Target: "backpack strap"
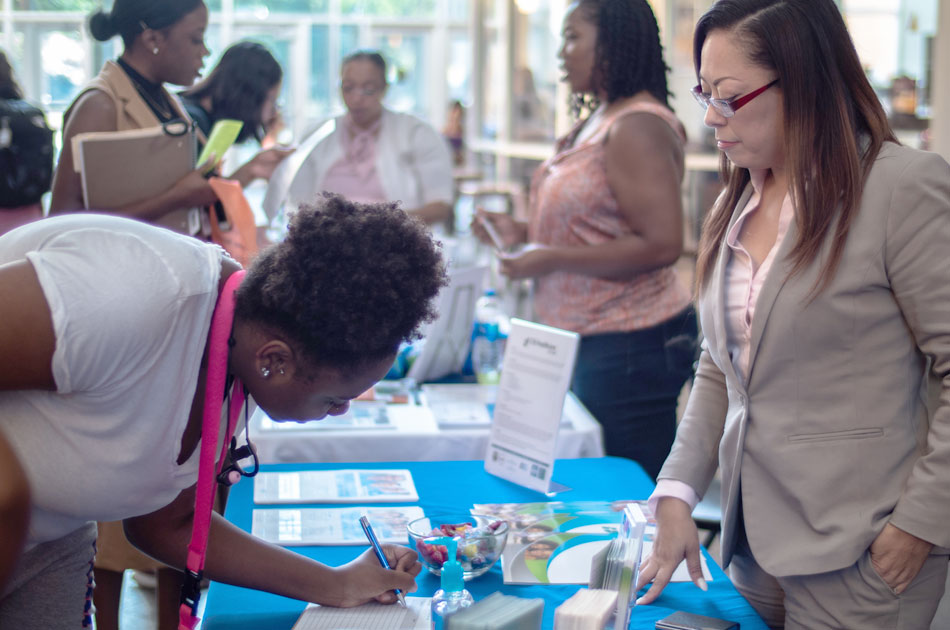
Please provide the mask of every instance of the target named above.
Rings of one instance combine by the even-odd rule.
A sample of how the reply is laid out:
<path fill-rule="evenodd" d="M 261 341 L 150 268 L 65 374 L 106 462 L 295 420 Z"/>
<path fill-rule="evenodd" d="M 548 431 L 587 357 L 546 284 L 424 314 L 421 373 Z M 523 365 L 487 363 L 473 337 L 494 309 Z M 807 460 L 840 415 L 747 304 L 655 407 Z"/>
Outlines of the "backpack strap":
<path fill-rule="evenodd" d="M 245 270 L 238 270 L 228 278 L 219 296 L 213 313 L 209 338 L 207 373 L 203 417 L 198 480 L 196 489 L 192 533 L 188 551 L 184 583 L 182 588 L 179 630 L 194 630 L 199 620 L 197 613 L 200 589 L 212 516 L 212 508 L 217 476 L 224 462 L 229 437 L 234 433 L 238 416 L 245 401 L 244 385 L 237 378 L 233 385 L 233 404 L 230 408 L 226 432 L 216 466 L 215 459 L 222 405 L 225 395 L 230 337 L 234 314 L 234 294 L 245 274 Z"/>

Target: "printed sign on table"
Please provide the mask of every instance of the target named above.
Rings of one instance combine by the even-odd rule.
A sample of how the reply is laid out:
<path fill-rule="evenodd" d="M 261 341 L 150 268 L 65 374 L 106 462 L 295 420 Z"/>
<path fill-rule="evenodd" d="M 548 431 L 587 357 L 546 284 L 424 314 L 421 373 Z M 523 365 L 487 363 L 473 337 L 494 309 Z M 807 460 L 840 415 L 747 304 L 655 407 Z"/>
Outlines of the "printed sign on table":
<path fill-rule="evenodd" d="M 551 490 L 557 439 L 565 396 L 569 388 L 579 342 L 579 334 L 519 319 L 512 318 L 498 390 L 485 466 L 486 471 L 528 488 L 547 493 Z"/>

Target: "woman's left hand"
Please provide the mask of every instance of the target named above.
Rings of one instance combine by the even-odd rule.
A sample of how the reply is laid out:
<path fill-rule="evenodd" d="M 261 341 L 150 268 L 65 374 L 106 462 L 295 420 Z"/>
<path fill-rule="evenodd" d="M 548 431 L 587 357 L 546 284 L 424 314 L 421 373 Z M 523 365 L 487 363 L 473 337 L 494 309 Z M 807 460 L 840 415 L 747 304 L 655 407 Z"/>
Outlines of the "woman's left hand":
<path fill-rule="evenodd" d="M 536 244 L 530 244 L 517 252 L 499 254 L 498 258 L 500 262 L 500 273 L 512 279 L 534 278 L 543 276 L 555 271 L 555 256 L 552 248 Z"/>
<path fill-rule="evenodd" d="M 922 567 L 931 550 L 933 545 L 888 523 L 870 546 L 870 557 L 873 568 L 886 583 L 898 594 L 902 593 L 911 583 Z"/>
<path fill-rule="evenodd" d="M 398 588 L 405 594 L 416 591 L 415 577 L 420 573 L 422 566 L 419 562 L 417 553 L 407 547 L 392 545 L 382 545 L 391 570 L 384 569 L 370 547 L 354 560 L 339 568 L 342 587 L 342 600 L 334 605 L 341 607 L 353 607 L 373 600 L 387 604 L 395 603 L 397 599 L 393 589 Z"/>

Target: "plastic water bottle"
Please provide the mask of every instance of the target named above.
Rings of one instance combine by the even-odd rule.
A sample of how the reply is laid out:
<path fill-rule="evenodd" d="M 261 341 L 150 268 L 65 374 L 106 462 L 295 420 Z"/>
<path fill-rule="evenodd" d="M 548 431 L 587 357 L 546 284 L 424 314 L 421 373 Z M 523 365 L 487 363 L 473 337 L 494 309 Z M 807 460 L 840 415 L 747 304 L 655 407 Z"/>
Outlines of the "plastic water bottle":
<path fill-rule="evenodd" d="M 505 343 L 507 335 L 508 320 L 502 310 L 500 300 L 493 289 L 488 289 L 476 302 L 474 322 L 474 332 L 472 344 L 472 366 L 479 384 L 498 384 L 500 377 Z"/>

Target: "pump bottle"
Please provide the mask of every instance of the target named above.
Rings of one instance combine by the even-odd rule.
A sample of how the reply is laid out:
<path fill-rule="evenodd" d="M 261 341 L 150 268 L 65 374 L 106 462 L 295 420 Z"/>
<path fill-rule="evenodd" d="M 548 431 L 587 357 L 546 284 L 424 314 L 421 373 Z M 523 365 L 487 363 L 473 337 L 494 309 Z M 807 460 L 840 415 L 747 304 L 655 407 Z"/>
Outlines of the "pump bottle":
<path fill-rule="evenodd" d="M 457 540 L 450 537 L 434 537 L 425 539 L 425 543 L 436 545 L 445 545 L 447 549 L 447 558 L 441 569 L 441 587 L 433 596 L 431 602 L 431 608 L 432 630 L 444 630 L 447 618 L 458 611 L 471 606 L 474 602 L 472 595 L 464 588 L 463 569 L 457 558 Z"/>

